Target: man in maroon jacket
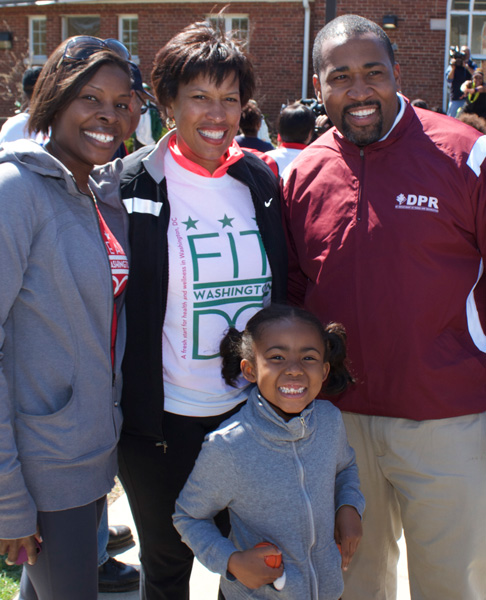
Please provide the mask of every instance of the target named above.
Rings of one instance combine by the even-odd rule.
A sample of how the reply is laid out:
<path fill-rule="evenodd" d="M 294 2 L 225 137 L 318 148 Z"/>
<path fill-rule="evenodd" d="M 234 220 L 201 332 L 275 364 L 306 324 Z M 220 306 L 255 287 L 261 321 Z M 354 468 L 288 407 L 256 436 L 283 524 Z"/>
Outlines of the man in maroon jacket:
<path fill-rule="evenodd" d="M 486 280 L 483 274 L 486 240 L 486 138 L 454 119 L 415 108 L 399 93 L 400 72 L 388 37 L 375 23 L 348 14 L 329 23 L 318 33 L 313 50 L 315 92 L 335 126 L 295 158 L 284 188 L 284 207 L 290 250 L 289 299 L 317 314 L 323 322 L 338 320 L 347 327 L 351 365 L 357 384 L 339 400 L 351 445 L 355 448 L 366 502 L 363 540 L 345 577 L 344 600 L 390 600 L 396 597 L 397 542 L 403 528 L 407 543 L 412 600 L 476 600 L 486 597 Z"/>

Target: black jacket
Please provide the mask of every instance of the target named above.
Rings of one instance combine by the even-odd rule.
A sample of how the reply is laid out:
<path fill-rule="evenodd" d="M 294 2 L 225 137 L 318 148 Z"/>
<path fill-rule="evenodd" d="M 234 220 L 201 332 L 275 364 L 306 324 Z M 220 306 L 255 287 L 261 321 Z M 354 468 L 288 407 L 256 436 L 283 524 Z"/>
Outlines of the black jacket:
<path fill-rule="evenodd" d="M 124 381 L 122 399 L 125 433 L 150 437 L 160 444 L 164 442 L 162 422 L 164 402 L 162 363 L 162 330 L 164 321 L 168 286 L 168 255 L 167 232 L 170 214 L 170 202 L 167 196 L 166 180 L 160 170 L 160 158 L 165 152 L 166 141 L 165 137 L 159 144 L 157 151 L 149 157 L 154 147 L 145 147 L 124 159 L 124 172 L 122 178 L 122 197 L 129 212 L 131 255 L 130 275 L 126 295 L 127 327 L 127 343 L 123 367 Z M 268 258 L 272 274 L 272 302 L 284 302 L 286 297 L 287 277 L 287 255 L 285 239 L 281 223 L 279 186 L 277 179 L 264 162 L 253 154 L 245 152 L 245 156 L 229 167 L 228 174 L 249 187 L 255 208 L 257 224 Z M 131 198 L 144 199 L 142 203 Z M 159 161 L 153 160 L 157 154 Z"/>

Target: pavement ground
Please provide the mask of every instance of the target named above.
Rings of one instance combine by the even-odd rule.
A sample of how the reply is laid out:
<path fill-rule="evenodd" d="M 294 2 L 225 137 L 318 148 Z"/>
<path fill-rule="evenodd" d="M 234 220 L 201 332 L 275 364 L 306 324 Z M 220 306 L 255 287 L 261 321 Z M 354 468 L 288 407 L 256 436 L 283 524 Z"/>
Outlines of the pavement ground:
<path fill-rule="evenodd" d="M 138 544 L 136 532 L 126 495 L 124 494 L 109 507 L 109 524 L 124 524 L 131 527 L 136 543 L 130 547 L 118 553 L 112 553 L 118 560 L 135 565 L 139 565 L 138 552 Z M 193 569 L 190 584 L 190 600 L 217 600 L 219 583 L 219 575 L 210 572 L 196 560 Z M 400 558 L 398 566 L 398 589 L 397 600 L 410 600 L 405 542 L 403 536 L 399 542 L 400 552 Z M 139 600 L 139 591 L 132 592 L 99 594 L 99 600 Z"/>

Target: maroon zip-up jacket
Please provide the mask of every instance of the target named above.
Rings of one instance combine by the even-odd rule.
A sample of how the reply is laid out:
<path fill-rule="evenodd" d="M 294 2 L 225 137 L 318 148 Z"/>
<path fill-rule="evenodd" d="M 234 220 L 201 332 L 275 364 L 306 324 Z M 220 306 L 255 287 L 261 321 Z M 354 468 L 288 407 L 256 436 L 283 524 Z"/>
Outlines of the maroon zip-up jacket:
<path fill-rule="evenodd" d="M 407 102 L 404 114 L 385 139 L 362 148 L 350 143 L 334 127 L 296 158 L 284 188 L 284 214 L 290 246 L 289 299 L 314 313 L 325 323 L 332 320 L 341 321 L 347 329 L 350 361 L 357 383 L 336 403 L 342 411 L 420 420 L 446 418 L 486 411 L 486 279 L 482 275 L 486 244 L 486 136 L 452 118 L 411 107 Z"/>

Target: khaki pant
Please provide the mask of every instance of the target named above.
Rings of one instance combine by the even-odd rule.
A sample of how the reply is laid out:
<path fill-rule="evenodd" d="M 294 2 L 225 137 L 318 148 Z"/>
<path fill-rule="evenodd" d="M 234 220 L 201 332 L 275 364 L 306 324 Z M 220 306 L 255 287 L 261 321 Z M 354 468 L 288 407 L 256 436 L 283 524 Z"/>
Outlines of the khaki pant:
<path fill-rule="evenodd" d="M 394 600 L 396 596 L 396 567 L 399 555 L 397 544 L 403 526 L 406 541 L 411 595 L 412 600 L 486 600 L 486 413 L 440 420 L 418 421 L 343 413 L 350 445 L 355 449 L 363 494 L 366 499 L 362 541 L 348 571 L 344 574 L 345 590 L 342 600 Z"/>

